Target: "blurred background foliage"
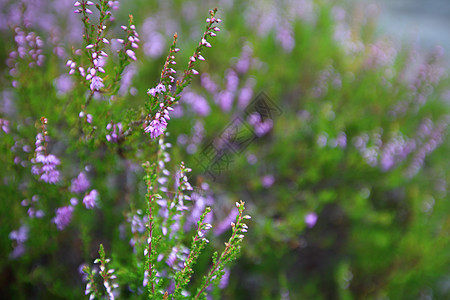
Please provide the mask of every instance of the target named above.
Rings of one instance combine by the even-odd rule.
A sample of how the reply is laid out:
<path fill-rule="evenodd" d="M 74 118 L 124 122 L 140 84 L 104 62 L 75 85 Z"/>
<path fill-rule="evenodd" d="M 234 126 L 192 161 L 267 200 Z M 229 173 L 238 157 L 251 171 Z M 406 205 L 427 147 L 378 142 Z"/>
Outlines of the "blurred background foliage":
<path fill-rule="evenodd" d="M 424 53 L 416 43 L 402 44 L 375 33 L 378 10 L 372 5 L 350 5 L 337 1 L 146 1 L 136 0 L 121 2 L 109 34 L 120 37 L 120 26 L 132 13 L 141 41 L 137 62 L 128 66 L 123 77 L 118 97 L 99 96 L 89 107 L 96 128 L 83 126 L 78 116 L 86 89 L 72 79 L 70 88 L 64 89 L 59 82 L 67 78 L 65 63 L 70 56 L 72 46 L 81 47 L 81 22 L 72 14 L 71 1 L 44 1 L 31 19 L 29 28 L 44 38 L 46 61 L 41 69 L 20 65 L 20 88 L 11 88 L 12 77 L 6 64 L 2 64 L 2 117 L 11 120 L 11 134 L 1 133 L 0 164 L 1 181 L 0 244 L 0 289 L 11 299 L 80 299 L 84 288 L 78 266 L 95 258 L 99 243 L 103 243 L 117 265 L 130 263 L 128 212 L 145 207 L 141 162 L 154 157 L 155 145 L 139 131 L 120 144 L 111 144 L 105 138 L 109 121 L 125 125 L 138 115 L 147 97 L 146 90 L 156 85 L 174 32 L 179 36 L 178 70 L 185 66 L 202 32 L 208 9 L 218 6 L 222 29 L 204 54 L 206 61 L 199 65 L 199 76 L 185 93 L 168 126 L 173 162 L 183 161 L 194 170 L 190 182 L 199 187 L 208 182 L 212 194 L 216 238 L 211 238 L 212 248 L 221 246 L 228 232 L 219 229 L 229 220 L 235 200 L 244 199 L 252 219 L 241 256 L 231 270 L 228 286 L 220 293 L 219 299 L 443 299 L 450 297 L 450 226 L 448 193 L 449 143 L 446 139 L 449 116 L 450 86 L 442 47 Z M 59 233 L 52 221 L 55 209 L 67 203 L 70 198 L 61 186 L 49 186 L 33 180 L 28 162 L 33 154 L 19 148 L 33 144 L 41 116 L 47 116 L 52 151 L 62 159 L 62 174 L 71 179 L 86 166 L 93 185 L 101 194 L 101 210 L 76 210 L 71 225 Z M 240 153 L 228 152 L 230 160 L 212 175 L 203 168 L 208 165 L 204 151 L 237 116 L 257 137 Z M 272 117 L 253 122 L 243 111 L 263 91 L 277 111 Z M 25 253 L 17 258 L 11 256 L 15 245 L 8 235 L 22 225 L 25 219 L 30 229 Z M 8 23 L 2 22 L 0 60 L 4 62 L 14 47 L 14 35 Z M 41 219 L 29 219 L 21 200 L 41 194 L 39 204 L 47 215 Z M 2 1 L 3 16 L 19 8 L 16 2 Z M 203 258 L 197 268 L 203 271 L 210 262 Z M 95 139 L 77 138 L 91 131 Z M 139 298 L 123 289 L 122 297 Z M 107 73 L 114 60 L 113 56 L 106 67 Z"/>

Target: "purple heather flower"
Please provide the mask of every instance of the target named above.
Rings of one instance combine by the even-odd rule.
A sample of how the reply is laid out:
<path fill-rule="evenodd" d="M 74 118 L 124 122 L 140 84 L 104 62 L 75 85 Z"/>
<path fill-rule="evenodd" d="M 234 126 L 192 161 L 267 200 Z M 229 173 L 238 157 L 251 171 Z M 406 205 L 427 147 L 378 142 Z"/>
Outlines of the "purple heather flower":
<path fill-rule="evenodd" d="M 275 179 L 273 175 L 270 174 L 268 175 L 263 176 L 261 182 L 262 180 L 262 185 L 266 188 L 270 188 L 273 184 L 275 181 Z"/>
<path fill-rule="evenodd" d="M 78 178 L 73 179 L 72 182 L 70 189 L 71 192 L 74 193 L 82 193 L 86 191 L 90 186 L 90 183 L 85 173 L 81 171 L 77 177 Z"/>
<path fill-rule="evenodd" d="M 241 109 L 245 109 L 249 103 L 252 98 L 253 94 L 253 92 L 254 80 L 248 80 L 243 88 L 241 88 L 239 93 L 238 96 L 238 107 Z"/>
<path fill-rule="evenodd" d="M 98 192 L 94 189 L 95 190 L 91 190 L 88 194 L 85 195 L 83 199 L 83 203 L 86 207 L 88 209 L 95 208 L 93 207 L 97 206 Z"/>
<path fill-rule="evenodd" d="M 70 222 L 72 218 L 72 214 L 74 209 L 72 206 L 67 206 L 59 208 L 56 211 L 56 215 L 53 219 L 53 221 L 56 225 L 58 230 L 63 230 Z"/>
<path fill-rule="evenodd" d="M 220 280 L 218 287 L 221 289 L 223 289 L 227 287 L 229 282 L 230 271 L 229 268 L 225 268 L 224 271 L 225 272 Z"/>
<path fill-rule="evenodd" d="M 173 267 L 175 262 L 176 262 L 177 258 L 178 248 L 176 247 L 174 247 L 169 255 L 166 261 L 167 264 L 171 267 Z"/>
<path fill-rule="evenodd" d="M 255 134 L 259 137 L 260 137 L 268 133 L 273 127 L 273 122 L 271 119 L 267 119 L 263 122 L 260 114 L 255 112 L 248 116 L 248 123 L 252 125 L 253 126 L 255 130 Z"/>
<path fill-rule="evenodd" d="M 90 87 L 90 88 L 92 91 L 99 90 L 104 87 L 103 80 L 101 77 L 97 76 L 93 76 L 91 80 Z"/>
<path fill-rule="evenodd" d="M 150 133 L 150 136 L 152 139 L 157 137 L 164 133 L 165 130 L 167 126 L 167 121 L 166 123 L 165 119 L 161 118 L 160 120 L 156 119 L 151 121 L 150 124 L 143 130 L 147 133 Z"/>
<path fill-rule="evenodd" d="M 15 241 L 18 243 L 23 243 L 27 241 L 28 239 L 28 234 L 29 230 L 27 226 L 26 225 L 22 225 L 18 230 L 15 230 L 10 233 L 9 236 L 10 239 Z"/>
<path fill-rule="evenodd" d="M 183 100 L 191 106 L 194 112 L 201 116 L 205 116 L 209 115 L 210 111 L 210 107 L 207 100 L 203 97 L 189 90 L 188 90 L 183 93 Z"/>
<path fill-rule="evenodd" d="M 73 81 L 71 77 L 65 74 L 62 75 L 54 80 L 54 84 L 57 90 L 57 94 L 61 96 L 66 94 L 72 90 L 73 86 Z M 70 69 L 73 70 L 75 69 Z"/>
<path fill-rule="evenodd" d="M 136 61 L 136 59 L 137 59 L 135 54 L 133 50 L 129 49 L 127 51 L 126 49 L 126 54 L 132 59 Z"/>
<path fill-rule="evenodd" d="M 207 39 L 202 38 L 201 43 L 201 44 L 206 46 L 207 47 L 211 47 L 211 44 L 210 43 L 205 40 Z"/>
<path fill-rule="evenodd" d="M 305 217 L 304 220 L 308 228 L 310 228 L 314 227 L 317 221 L 318 217 L 316 213 L 314 212 L 310 212 L 312 213 L 308 213 Z"/>
<path fill-rule="evenodd" d="M 236 64 L 236 70 L 241 74 L 243 74 L 247 72 L 250 67 L 251 61 L 251 57 L 253 50 L 249 45 L 245 45 L 243 48 L 242 53 L 237 63 Z"/>
<path fill-rule="evenodd" d="M 284 51 L 288 53 L 292 51 L 295 45 L 295 39 L 293 35 L 293 31 L 290 25 L 288 23 L 283 26 L 278 26 L 277 35 L 277 39 L 281 44 L 282 47 Z"/>
<path fill-rule="evenodd" d="M 78 203 L 78 199 L 74 197 L 70 199 L 70 202 L 72 206 L 76 206 Z"/>
<path fill-rule="evenodd" d="M 18 230 L 13 230 L 15 231 L 10 232 L 9 237 L 12 240 L 16 242 L 13 252 L 10 253 L 10 258 L 15 259 L 19 257 L 24 254 L 25 250 L 25 246 L 24 244 L 28 239 L 28 235 L 29 229 L 26 225 L 22 225 Z"/>
<path fill-rule="evenodd" d="M 146 41 L 143 46 L 144 54 L 153 58 L 157 58 L 161 56 L 164 52 L 166 41 L 163 35 L 158 32 L 154 31 L 150 32 L 152 33 L 146 34 Z M 147 21 L 144 24 L 144 28 L 145 28 Z"/>
<path fill-rule="evenodd" d="M 322 148 L 326 146 L 327 145 L 327 141 L 328 139 L 326 134 L 320 134 L 317 138 L 317 143 L 320 148 Z"/>
<path fill-rule="evenodd" d="M 217 84 L 213 81 L 208 73 L 203 73 L 201 76 L 201 83 L 202 85 L 208 92 L 213 94 L 216 93 L 216 92 L 218 88 Z"/>
<path fill-rule="evenodd" d="M 338 136 L 336 140 L 337 142 L 337 146 L 341 148 L 342 149 L 346 148 L 347 144 L 347 137 L 345 133 L 346 132 L 339 132 Z"/>
<path fill-rule="evenodd" d="M 0 117 L 0 125 L 1 129 L 4 133 L 8 134 L 10 129 L 9 128 L 10 123 L 9 120 L 1 119 Z"/>
<path fill-rule="evenodd" d="M 156 93 L 157 93 L 155 88 L 152 88 L 148 90 L 147 93 L 148 94 L 153 95 L 151 96 L 156 97 Z"/>
<path fill-rule="evenodd" d="M 250 154 L 248 155 L 247 156 L 247 161 L 250 165 L 254 165 L 257 161 L 258 160 L 256 156 L 254 154 Z"/>
<path fill-rule="evenodd" d="M 122 125 L 120 122 L 116 124 L 110 123 L 109 123 L 106 128 L 110 131 L 112 130 L 112 132 L 106 136 L 107 141 L 115 143 L 117 143 L 120 135 L 122 134 Z"/>
<path fill-rule="evenodd" d="M 239 213 L 238 209 L 235 207 L 233 207 L 229 214 L 218 224 L 216 226 L 214 229 L 214 233 L 216 236 L 220 235 L 224 232 L 230 228 L 230 224 L 236 220 L 236 217 Z"/>
<path fill-rule="evenodd" d="M 156 89 L 155 87 L 157 93 L 166 92 L 166 88 L 163 84 L 159 83 L 156 87 Z"/>
<path fill-rule="evenodd" d="M 234 98 L 233 93 L 227 90 L 223 90 L 225 91 L 221 91 L 217 96 L 216 99 L 218 99 L 219 105 L 223 111 L 227 112 L 231 110 L 233 103 Z"/>
<path fill-rule="evenodd" d="M 37 148 L 36 149 L 36 158 L 32 159 L 32 161 L 34 164 L 32 167 L 32 173 L 36 175 L 40 175 L 40 179 L 45 182 L 52 184 L 57 183 L 60 179 L 60 171 L 56 170 L 56 166 L 60 164 L 59 160 L 56 156 L 52 155 L 47 155 L 41 154 L 45 147 L 41 146 L 42 141 L 39 139 L 39 134 L 38 133 L 36 144 Z M 40 166 L 37 164 L 43 164 Z"/>

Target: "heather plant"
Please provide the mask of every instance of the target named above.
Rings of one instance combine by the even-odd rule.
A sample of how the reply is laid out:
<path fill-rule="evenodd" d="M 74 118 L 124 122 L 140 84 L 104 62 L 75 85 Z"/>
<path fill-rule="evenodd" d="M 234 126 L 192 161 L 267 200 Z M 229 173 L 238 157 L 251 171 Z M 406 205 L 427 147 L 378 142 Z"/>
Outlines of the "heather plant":
<path fill-rule="evenodd" d="M 149 99 L 137 108 L 128 107 L 120 93 L 125 84 L 124 71 L 137 59 L 140 40 L 133 17 L 129 16 L 127 25 L 122 25 L 120 38 L 114 38 L 115 19 L 113 11 L 118 9 L 116 1 L 101 0 L 96 3 L 82 0 L 74 3 L 74 14 L 80 15 L 83 28 L 81 44 L 73 46 L 65 65 L 68 75 L 62 74 L 56 80 L 54 74 L 65 70 L 61 66 L 63 54 L 56 58 L 50 55 L 46 61 L 45 44 L 40 36 L 30 30 L 34 24 L 26 22 L 26 16 L 33 5 L 23 2 L 19 24 L 9 24 L 13 30 L 16 49 L 11 51 L 8 59 L 9 75 L 7 79 L 13 88 L 2 93 L 10 93 L 19 99 L 12 105 L 5 100 L 2 119 L 4 167 L 15 172 L 2 176 L 5 195 L 14 213 L 7 219 L 20 227 L 7 234 L 13 248 L 8 258 L 22 264 L 14 274 L 16 283 L 8 292 L 10 297 L 27 297 L 36 293 L 40 297 L 82 297 L 72 294 L 70 281 L 58 280 L 68 270 L 57 266 L 63 258 L 75 258 L 68 268 L 85 281 L 85 295 L 91 299 L 124 297 L 158 299 L 204 298 L 219 284 L 229 265 L 239 255 L 241 243 L 248 228 L 244 221 L 250 217 L 244 214 L 244 201 L 236 202 L 238 213 L 231 225 L 232 233 L 222 252 L 215 252 L 212 256 L 211 266 L 202 281 L 192 283 L 192 278 L 199 256 L 208 243 L 208 231 L 212 227 L 211 208 L 205 205 L 201 187 L 191 199 L 192 187 L 186 177 L 191 170 L 182 164 L 174 171 L 169 151 L 171 144 L 164 141 L 170 117 L 169 113 L 181 98 L 181 94 L 199 72 L 193 67 L 205 60 L 203 50 L 212 46 L 209 41 L 220 29 L 216 26 L 221 20 L 215 16 L 217 9 L 210 10 L 206 28 L 182 76 L 176 78 L 177 33 L 173 37 L 173 42 L 163 66 L 158 84 L 147 92 Z M 142 175 L 145 189 L 140 193 L 140 182 L 133 177 Z M 99 245 L 98 258 L 93 259 L 92 248 Z M 20 195 L 27 198 L 15 205 L 13 201 Z M 112 236 L 119 236 L 120 242 L 111 243 Z M 84 256 L 85 263 L 74 266 Z M 44 93 L 48 93 L 45 101 L 46 105 L 42 106 Z M 191 243 L 188 237 L 194 232 Z M 115 49 L 108 47 L 114 43 Z"/>
<path fill-rule="evenodd" d="M 234 299 L 371 299 L 448 298 L 448 168 L 449 81 L 445 54 L 440 46 L 425 52 L 417 43 L 401 43 L 376 33 L 376 5 L 346 5 L 344 1 L 219 1 L 222 24 L 211 14 L 205 30 L 205 8 L 213 5 L 207 1 L 166 0 L 117 2 L 59 1 L 49 5 L 39 1 L 7 2 L 0 10 L 0 28 L 6 42 L 0 45 L 0 56 L 6 63 L 3 67 L 0 117 L 2 198 L 0 249 L 2 255 L 0 289 L 15 298 L 102 298 L 203 298 Z M 245 207 L 255 217 L 241 253 L 240 246 L 247 227 L 240 199 L 245 199 Z"/>
<path fill-rule="evenodd" d="M 234 153 L 232 144 L 228 153 L 217 151 L 222 160 L 204 169 L 213 173 L 209 178 L 215 181 L 215 188 L 227 193 L 244 195 L 256 215 L 265 219 L 256 225 L 243 257 L 235 268 L 242 279 L 234 281 L 235 295 L 244 298 L 265 298 L 363 299 L 380 297 L 413 298 L 422 295 L 448 295 L 448 290 L 442 286 L 447 280 L 445 245 L 449 241 L 442 230 L 446 225 L 448 170 L 446 134 L 448 130 L 448 82 L 446 65 L 442 47 L 424 51 L 416 44 L 401 44 L 375 34 L 376 6 L 357 6 L 354 10 L 326 2 L 312 1 L 273 3 L 266 0 L 263 4 L 249 1 L 232 5 L 228 14 L 222 12 L 227 21 L 226 34 L 220 48 L 233 52 L 232 58 L 219 60 L 210 73 L 202 74 L 200 82 L 191 86 L 188 100 L 183 105 L 183 117 L 198 116 L 209 130 L 185 130 L 180 126 L 177 142 L 188 153 L 194 153 L 192 160 L 200 165 L 209 155 L 211 141 L 220 144 L 223 135 L 217 133 L 230 128 L 229 120 L 239 116 L 246 121 L 233 139 L 248 140 L 241 132 L 252 131 L 253 140 L 243 153 Z M 246 114 L 246 110 L 262 89 L 275 106 L 271 104 L 257 114 Z M 209 103 L 209 109 L 199 108 L 195 103 Z M 220 218 L 226 220 L 232 213 L 225 210 Z M 221 121 L 218 115 L 229 115 L 228 121 Z"/>

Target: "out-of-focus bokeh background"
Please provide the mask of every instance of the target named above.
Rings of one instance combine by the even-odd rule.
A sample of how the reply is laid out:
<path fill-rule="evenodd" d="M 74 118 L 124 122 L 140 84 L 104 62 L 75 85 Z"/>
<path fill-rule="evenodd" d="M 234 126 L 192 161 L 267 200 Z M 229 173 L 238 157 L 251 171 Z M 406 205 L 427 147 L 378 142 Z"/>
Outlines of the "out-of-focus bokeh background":
<path fill-rule="evenodd" d="M 116 39 L 132 13 L 141 40 L 136 62 L 126 67 L 118 96 L 98 95 L 88 108 L 94 118 L 91 139 L 80 138 L 79 110 L 85 91 L 78 77 L 69 76 L 66 64 L 74 49 L 82 47 L 82 25 L 70 1 L 4 1 L 0 2 L 0 49 L 1 75 L 0 120 L 9 127 L 0 132 L 0 291 L 10 299 L 82 299 L 85 285 L 78 267 L 97 258 L 98 243 L 103 243 L 117 266 L 132 264 L 130 243 L 139 209 L 146 209 L 142 162 L 154 157 L 155 146 L 138 130 L 120 143 L 111 142 L 109 123 L 127 125 L 139 112 L 147 98 L 146 91 L 156 85 L 174 32 L 178 32 L 179 48 L 177 70 L 181 73 L 202 34 L 209 8 L 217 7 L 221 30 L 203 54 L 206 60 L 197 66 L 200 73 L 183 95 L 168 124 L 173 166 L 182 160 L 193 169 L 190 179 L 196 194 L 192 205 L 210 205 L 214 212 L 209 247 L 197 266 L 199 274 L 208 268 L 210 253 L 222 246 L 230 231 L 228 227 L 236 214 L 234 203 L 242 198 L 252 217 L 239 259 L 229 270 L 216 299 L 450 299 L 450 243 L 449 160 L 450 84 L 448 77 L 450 1 L 342 1 L 336 0 L 220 1 L 138 0 L 118 2 L 109 34 Z M 37 129 L 42 115 L 49 119 L 50 150 L 61 159 L 62 184 L 53 186 L 42 184 L 30 172 Z M 69 224 L 61 231 L 54 224 L 55 211 L 76 196 L 67 188 L 82 169 L 101 196 L 101 208 L 88 211 L 78 203 Z M 35 68 L 26 67 L 33 57 L 17 58 L 18 34 L 15 25 L 42 36 L 45 63 Z M 130 284 L 120 280 L 119 298 L 142 299 L 142 273 Z M 116 44 L 112 39 L 105 70 L 112 71 Z M 30 208 L 44 211 L 42 218 L 30 213 Z"/>

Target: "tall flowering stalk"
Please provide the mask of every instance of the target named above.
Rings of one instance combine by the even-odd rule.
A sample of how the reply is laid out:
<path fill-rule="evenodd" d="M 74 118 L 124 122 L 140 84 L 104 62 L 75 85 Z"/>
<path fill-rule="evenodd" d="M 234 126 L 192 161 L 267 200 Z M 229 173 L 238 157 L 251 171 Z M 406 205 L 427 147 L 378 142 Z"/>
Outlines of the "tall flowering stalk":
<path fill-rule="evenodd" d="M 109 269 L 106 265 L 112 261 L 108 258 L 106 258 L 105 250 L 102 244 L 100 244 L 99 251 L 100 258 L 94 259 L 94 264 L 100 264 L 99 267 L 100 271 L 99 274 L 103 281 L 103 285 L 106 293 L 101 290 L 96 283 L 95 279 L 97 272 L 96 270 L 91 270 L 88 266 L 84 266 L 82 271 L 87 275 L 86 278 L 87 283 L 85 290 L 85 295 L 89 295 L 89 299 L 101 298 L 104 294 L 111 300 L 115 299 L 116 295 L 115 290 L 119 288 L 119 286 L 116 281 L 117 277 L 114 273 L 116 271 L 113 269 Z"/>
<path fill-rule="evenodd" d="M 172 106 L 180 100 L 181 92 L 191 83 L 193 74 L 194 76 L 200 73 L 194 69 L 197 60 L 203 61 L 206 59 L 201 55 L 202 49 L 212 47 L 207 38 L 216 36 L 216 32 L 221 30 L 215 24 L 222 21 L 215 17 L 218 8 L 209 11 L 210 17 L 206 19 L 207 24 L 206 29 L 198 45 L 190 59 L 187 67 L 182 78 L 175 83 L 175 77 L 176 71 L 171 67 L 176 64 L 175 54 L 180 50 L 176 47 L 178 35 L 175 33 L 173 37 L 173 42 L 161 73 L 160 81 L 155 87 L 148 90 L 150 100 L 147 106 L 149 112 L 144 122 L 144 131 L 149 134 L 152 139 L 160 135 L 166 130 L 167 124 L 167 120 L 170 120 L 169 111 L 173 110 Z"/>
<path fill-rule="evenodd" d="M 87 106 L 92 98 L 94 92 L 109 93 L 113 95 L 117 93 L 120 87 L 117 83 L 119 82 L 126 66 L 130 63 L 130 60 L 136 60 L 136 55 L 133 49 L 137 49 L 140 41 L 131 15 L 130 14 L 128 26 L 122 25 L 121 27 L 126 33 L 125 39 L 116 39 L 123 47 L 118 51 L 119 59 L 119 64 L 115 68 L 115 75 L 109 84 L 105 85 L 105 76 L 101 74 L 106 74 L 104 67 L 108 55 L 105 47 L 110 44 L 110 39 L 105 36 L 108 30 L 108 25 L 112 15 L 110 9 L 113 4 L 111 1 L 101 0 L 95 6 L 99 12 L 99 20 L 97 25 L 92 25 L 89 16 L 94 12 L 89 8 L 95 4 L 91 1 L 78 1 L 73 5 L 77 8 L 74 12 L 82 15 L 82 21 L 84 25 L 84 30 L 83 39 L 85 44 L 84 51 L 86 57 L 88 57 L 88 64 L 83 64 L 79 55 L 82 50 L 77 50 L 73 59 L 68 60 L 66 65 L 70 68 L 69 74 L 73 74 L 77 73 L 89 83 L 90 95 L 87 100 L 85 106 Z"/>
<path fill-rule="evenodd" d="M 196 295 L 194 299 L 198 299 L 205 295 L 205 289 L 211 284 L 219 284 L 221 279 L 225 273 L 225 266 L 236 259 L 239 254 L 240 250 L 240 245 L 243 239 L 244 239 L 244 235 L 247 231 L 248 227 L 244 222 L 252 217 L 248 215 L 243 215 L 245 202 L 241 201 L 240 202 L 236 202 L 236 206 L 239 210 L 239 214 L 237 215 L 235 223 L 231 223 L 232 230 L 232 234 L 229 240 L 225 244 L 225 248 L 219 256 L 217 251 L 213 254 L 213 264 L 210 270 L 204 278 L 202 284 L 197 290 Z"/>
<path fill-rule="evenodd" d="M 47 122 L 47 118 L 43 117 L 41 119 L 41 132 L 37 134 L 36 139 L 36 144 L 35 157 L 31 161 L 33 164 L 32 169 L 32 173 L 39 176 L 39 180 L 52 184 L 54 184 L 60 181 L 60 172 L 55 168 L 60 164 L 60 160 L 56 156 L 52 154 L 47 154 L 48 139 L 48 133 L 46 128 Z"/>

